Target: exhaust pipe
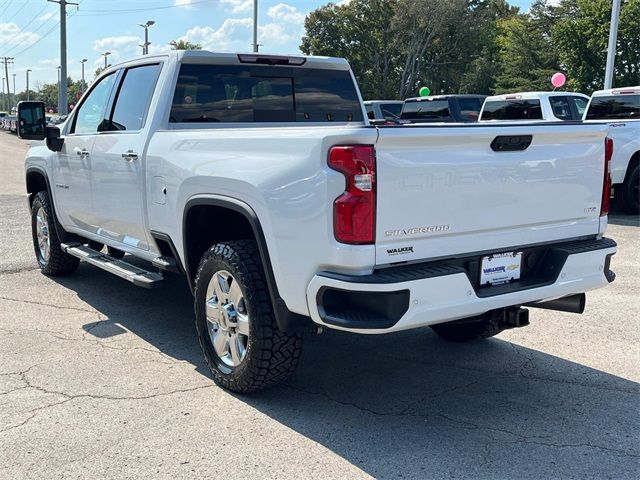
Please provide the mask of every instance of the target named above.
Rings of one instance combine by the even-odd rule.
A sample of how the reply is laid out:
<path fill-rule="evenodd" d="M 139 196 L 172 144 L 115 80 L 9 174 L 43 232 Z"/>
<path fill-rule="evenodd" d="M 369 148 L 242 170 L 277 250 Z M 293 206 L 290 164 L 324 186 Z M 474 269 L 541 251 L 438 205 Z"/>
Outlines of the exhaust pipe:
<path fill-rule="evenodd" d="M 585 293 L 575 294 L 544 302 L 526 304 L 528 306 L 538 308 L 560 311 L 565 312 L 582 314 L 584 311 L 586 303 L 586 296 Z"/>

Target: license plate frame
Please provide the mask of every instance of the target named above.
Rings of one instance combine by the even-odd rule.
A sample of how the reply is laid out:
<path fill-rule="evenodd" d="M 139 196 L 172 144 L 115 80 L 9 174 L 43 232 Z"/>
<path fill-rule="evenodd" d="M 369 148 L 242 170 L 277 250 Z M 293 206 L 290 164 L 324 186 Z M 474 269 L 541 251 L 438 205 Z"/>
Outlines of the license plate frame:
<path fill-rule="evenodd" d="M 513 251 L 489 255 L 481 257 L 480 266 L 480 278 L 479 280 L 480 286 L 491 286 L 507 284 L 520 278 L 522 270 L 522 261 L 523 251 Z"/>

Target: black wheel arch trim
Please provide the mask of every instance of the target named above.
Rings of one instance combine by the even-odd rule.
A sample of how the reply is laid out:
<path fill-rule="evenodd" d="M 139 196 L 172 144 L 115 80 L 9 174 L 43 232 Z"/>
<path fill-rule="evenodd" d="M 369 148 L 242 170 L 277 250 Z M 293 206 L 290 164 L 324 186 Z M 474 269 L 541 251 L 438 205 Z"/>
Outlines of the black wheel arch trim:
<path fill-rule="evenodd" d="M 165 233 L 153 230 L 151 230 L 150 233 L 151 237 L 155 240 L 165 241 L 169 247 L 176 262 L 176 266 L 179 273 L 185 275 L 186 271 L 183 265 L 180 257 L 174 243 L 169 235 Z M 190 284 L 191 289 L 191 283 L 189 280 Z"/>
<path fill-rule="evenodd" d="M 26 169 L 25 176 L 25 181 L 26 183 L 30 174 L 37 174 L 43 177 L 45 181 L 47 192 L 49 196 L 51 206 L 54 216 L 54 225 L 58 238 L 63 242 L 71 240 L 74 236 L 65 230 L 59 220 L 52 191 L 47 173 L 41 168 L 31 166 Z M 31 206 L 33 195 L 38 192 L 28 192 L 28 196 L 29 206 Z"/>
<path fill-rule="evenodd" d="M 243 202 L 230 197 L 223 198 L 201 197 L 195 197 L 188 200 L 184 209 L 182 223 L 184 267 L 190 289 L 194 293 L 195 287 L 193 283 L 194 273 L 190 271 L 190 261 L 187 247 L 187 222 L 189 210 L 194 206 L 205 205 L 229 209 L 244 216 L 250 225 L 256 241 L 263 266 L 277 324 L 279 329 L 289 333 L 301 330 L 312 325 L 312 321 L 309 317 L 292 312 L 287 308 L 286 304 L 279 294 L 272 266 L 264 233 L 257 215 L 251 207 Z"/>

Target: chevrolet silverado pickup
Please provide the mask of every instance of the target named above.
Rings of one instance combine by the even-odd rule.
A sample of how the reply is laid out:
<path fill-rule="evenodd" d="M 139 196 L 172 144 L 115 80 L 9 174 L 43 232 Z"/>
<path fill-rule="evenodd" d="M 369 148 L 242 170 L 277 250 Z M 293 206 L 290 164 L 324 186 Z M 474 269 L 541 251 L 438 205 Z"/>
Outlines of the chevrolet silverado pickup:
<path fill-rule="evenodd" d="M 109 68 L 98 77 L 62 126 L 46 126 L 41 102 L 20 103 L 20 138 L 33 140 L 26 158 L 26 179 L 36 260 L 45 275 L 72 274 L 81 260 L 143 287 L 157 286 L 171 271 L 184 276 L 194 295 L 196 332 L 215 381 L 227 389 L 244 393 L 279 382 L 292 372 L 299 358 L 304 333 L 328 328 L 363 334 L 380 334 L 428 326 L 446 340 L 463 341 L 489 337 L 504 329 L 528 324 L 528 306 L 582 313 L 586 291 L 603 287 L 615 278 L 609 264 L 617 244 L 605 236 L 610 189 L 609 166 L 613 146 L 605 125 L 535 124 L 370 125 L 352 70 L 344 59 L 189 51 L 140 58 Z"/>

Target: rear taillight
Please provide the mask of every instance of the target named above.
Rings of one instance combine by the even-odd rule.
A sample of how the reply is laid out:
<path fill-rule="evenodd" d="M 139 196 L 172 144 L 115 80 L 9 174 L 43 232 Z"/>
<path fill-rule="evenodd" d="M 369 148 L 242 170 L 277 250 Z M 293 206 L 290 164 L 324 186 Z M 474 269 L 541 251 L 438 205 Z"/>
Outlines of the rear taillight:
<path fill-rule="evenodd" d="M 376 196 L 375 173 L 375 153 L 373 145 L 350 145 L 346 146 L 335 146 L 330 148 L 328 163 L 331 168 L 345 175 L 346 184 L 345 191 L 334 201 L 334 236 L 340 243 L 357 244 L 373 244 L 375 240 L 375 218 Z"/>
<path fill-rule="evenodd" d="M 612 185 L 611 172 L 611 162 L 613 154 L 613 139 L 607 137 L 605 140 L 604 174 L 600 217 L 608 214 L 610 203 Z"/>

